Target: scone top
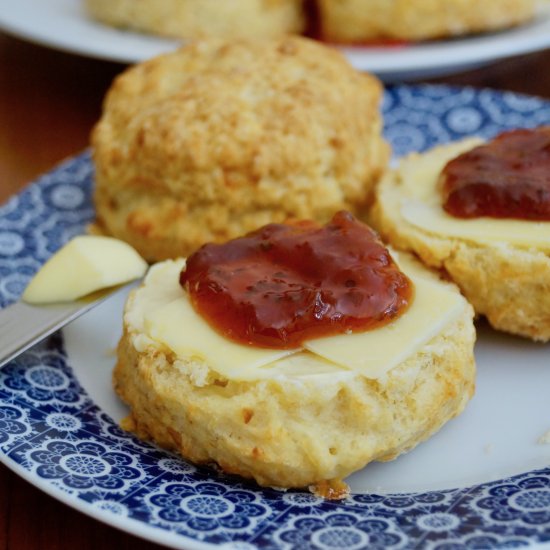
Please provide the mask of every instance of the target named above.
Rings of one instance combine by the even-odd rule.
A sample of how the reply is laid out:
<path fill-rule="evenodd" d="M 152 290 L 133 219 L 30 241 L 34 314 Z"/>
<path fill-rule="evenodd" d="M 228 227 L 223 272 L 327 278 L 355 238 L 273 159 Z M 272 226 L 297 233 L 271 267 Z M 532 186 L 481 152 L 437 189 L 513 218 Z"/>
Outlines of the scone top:
<path fill-rule="evenodd" d="M 326 221 L 341 208 L 357 214 L 367 203 L 374 184 L 387 165 L 388 149 L 381 137 L 382 122 L 379 110 L 382 87 L 374 77 L 356 72 L 339 52 L 304 38 L 287 37 L 276 40 L 232 41 L 209 39 L 192 42 L 182 49 L 135 66 L 117 78 L 106 99 L 103 113 L 92 138 L 96 171 L 95 202 L 98 222 L 102 230 L 129 242 L 147 259 L 156 260 L 187 255 L 205 242 L 220 242 L 253 230 L 262 225 L 292 218 Z"/>

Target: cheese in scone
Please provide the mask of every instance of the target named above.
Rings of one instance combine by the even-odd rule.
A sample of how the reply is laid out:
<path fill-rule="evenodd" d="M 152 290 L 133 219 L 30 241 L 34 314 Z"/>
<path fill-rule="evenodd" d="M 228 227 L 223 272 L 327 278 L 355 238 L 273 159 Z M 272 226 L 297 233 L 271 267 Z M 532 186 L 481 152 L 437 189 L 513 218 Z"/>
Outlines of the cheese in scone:
<path fill-rule="evenodd" d="M 184 260 L 168 261 L 157 264 L 151 268 L 143 286 L 137 290 L 126 309 L 125 322 L 134 336 L 133 344 L 137 351 L 143 351 L 150 345 L 166 348 L 180 358 L 194 358 L 228 380 L 252 381 L 282 376 L 299 378 L 325 375 L 347 377 L 359 374 L 372 379 L 379 378 L 417 351 L 463 313 L 465 301 L 455 288 L 432 277 L 411 261 L 404 257 L 397 260 L 401 268 L 415 284 L 415 297 L 407 311 L 392 323 L 374 330 L 307 341 L 301 350 L 276 350 L 242 345 L 229 340 L 216 333 L 193 308 L 186 293 L 179 285 L 179 273 L 185 264 Z"/>
<path fill-rule="evenodd" d="M 405 174 L 406 178 L 399 178 L 398 185 L 383 188 L 383 201 L 388 209 L 393 209 L 400 212 L 403 219 L 412 225 L 434 235 L 461 239 L 482 244 L 506 243 L 519 248 L 535 249 L 544 252 L 550 251 L 550 222 L 544 222 L 509 219 L 498 219 L 486 217 L 468 219 L 456 218 L 443 211 L 439 190 L 437 186 L 439 175 L 449 161 L 483 143 L 480 139 L 472 138 L 420 155 L 412 155 L 401 161 L 398 174 Z"/>

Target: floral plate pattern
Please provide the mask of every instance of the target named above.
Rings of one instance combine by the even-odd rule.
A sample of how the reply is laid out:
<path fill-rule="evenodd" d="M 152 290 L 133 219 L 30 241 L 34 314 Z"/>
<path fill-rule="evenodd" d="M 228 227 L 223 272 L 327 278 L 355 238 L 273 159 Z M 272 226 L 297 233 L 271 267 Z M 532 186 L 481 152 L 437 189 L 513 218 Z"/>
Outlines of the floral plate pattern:
<path fill-rule="evenodd" d="M 353 494 L 343 502 L 328 502 L 306 492 L 267 489 L 206 469 L 197 468 L 122 431 L 105 412 L 96 406 L 74 375 L 60 334 L 56 334 L 0 370 L 0 460 L 44 491 L 98 519 L 157 542 L 179 548 L 221 548 L 372 549 L 431 548 L 441 550 L 469 548 L 512 548 L 550 542 L 550 467 L 485 484 L 451 490 L 396 494 Z M 2 307 L 16 300 L 33 273 L 52 253 L 74 235 L 81 233 L 94 215 L 91 200 L 93 170 L 88 151 L 47 174 L 0 208 L 0 303 Z M 550 102 L 509 93 L 437 86 L 398 86 L 387 89 L 384 100 L 385 134 L 398 156 L 473 134 L 489 137 L 505 129 L 550 124 Z"/>

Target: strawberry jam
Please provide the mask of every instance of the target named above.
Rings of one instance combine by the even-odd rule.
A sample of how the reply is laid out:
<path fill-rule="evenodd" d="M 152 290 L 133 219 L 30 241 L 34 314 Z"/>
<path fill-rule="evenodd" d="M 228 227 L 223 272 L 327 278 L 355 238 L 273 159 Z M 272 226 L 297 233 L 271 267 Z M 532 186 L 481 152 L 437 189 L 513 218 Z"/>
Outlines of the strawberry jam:
<path fill-rule="evenodd" d="M 483 216 L 498 218 L 512 218 L 529 220 L 550 221 L 550 127 L 542 127 L 532 130 L 516 130 L 504 133 L 485 145 L 479 146 L 457 157 L 448 163 L 442 172 L 441 185 L 443 196 L 443 208 L 451 215 L 462 218 L 471 218 Z"/>
<path fill-rule="evenodd" d="M 348 212 L 338 212 L 325 227 L 310 220 L 286 224 L 270 224 L 246 235 L 223 244 L 207 244 L 192 254 L 180 276 L 180 282 L 187 290 L 195 310 L 219 333 L 241 343 L 262 347 L 292 349 L 311 339 L 353 331 L 365 331 L 387 324 L 405 311 L 412 297 L 413 285 L 399 269 L 373 230 L 356 220 Z"/>

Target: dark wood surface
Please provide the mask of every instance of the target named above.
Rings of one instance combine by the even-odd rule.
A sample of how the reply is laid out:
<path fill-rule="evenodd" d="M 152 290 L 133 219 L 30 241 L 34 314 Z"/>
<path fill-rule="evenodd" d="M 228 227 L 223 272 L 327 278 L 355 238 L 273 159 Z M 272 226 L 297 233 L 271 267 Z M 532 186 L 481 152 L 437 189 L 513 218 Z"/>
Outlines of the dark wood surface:
<path fill-rule="evenodd" d="M 103 96 L 114 76 L 124 69 L 123 65 L 95 60 L 59 52 L 27 43 L 0 33 L 0 204 L 34 178 L 65 158 L 73 155 L 87 147 L 90 130 L 99 116 Z M 93 520 L 48 496 L 17 476 L 4 466 L 0 464 L 0 550 L 73 549 L 151 549 L 160 547 Z M 506 60 L 474 71 L 431 80 L 450 84 L 505 89 L 550 98 L 550 49 L 546 51 Z"/>

